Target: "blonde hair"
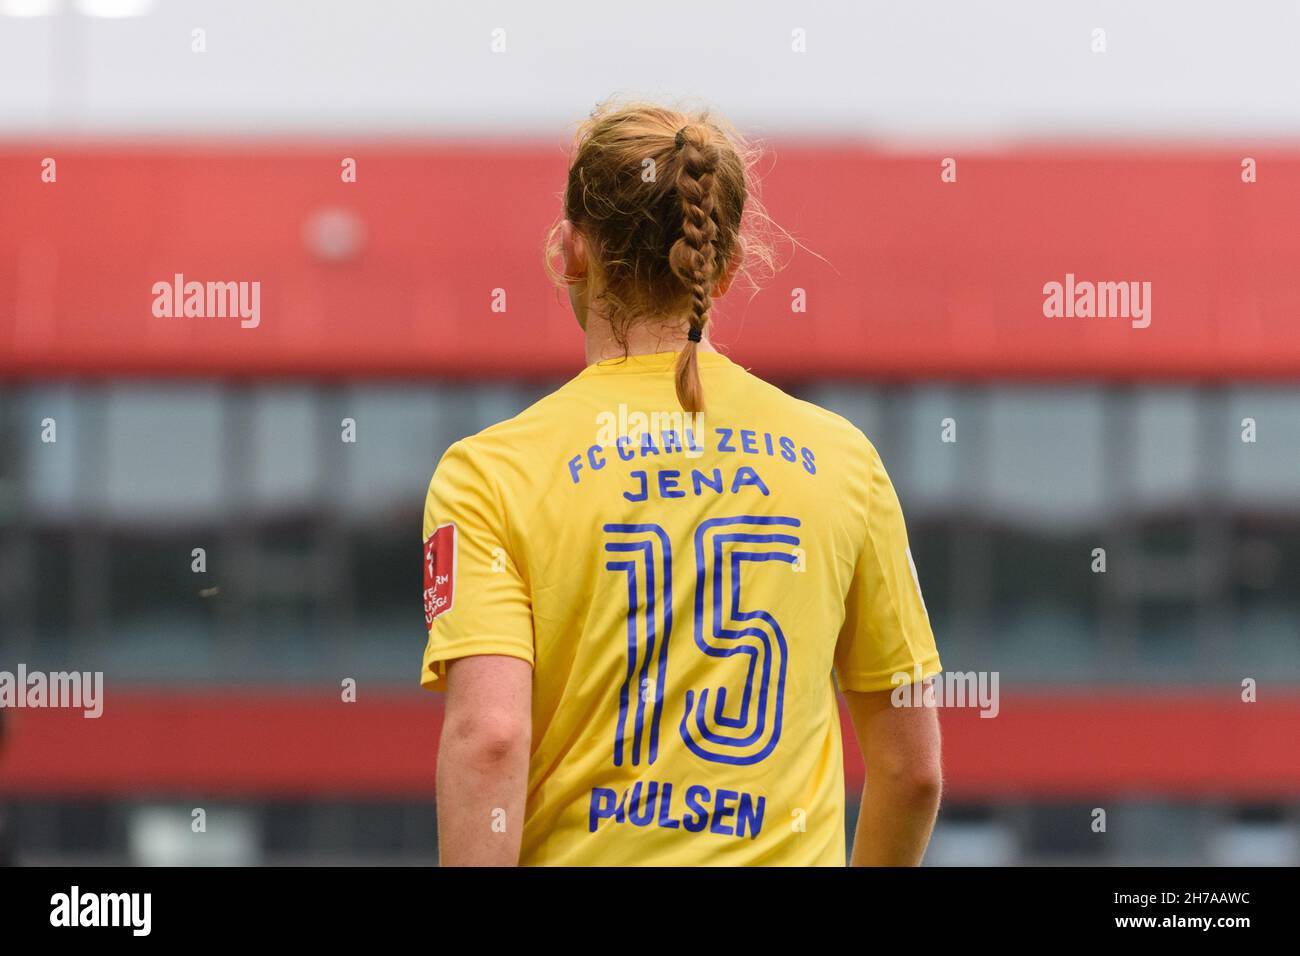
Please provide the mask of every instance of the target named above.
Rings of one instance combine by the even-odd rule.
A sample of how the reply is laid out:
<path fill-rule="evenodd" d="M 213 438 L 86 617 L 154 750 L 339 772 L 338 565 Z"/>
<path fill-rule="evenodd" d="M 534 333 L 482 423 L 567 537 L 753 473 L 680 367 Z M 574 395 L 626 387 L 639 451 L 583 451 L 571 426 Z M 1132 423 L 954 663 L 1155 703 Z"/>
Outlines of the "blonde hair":
<path fill-rule="evenodd" d="M 753 224 L 770 222 L 758 203 L 752 169 L 758 155 L 730 126 L 702 111 L 684 112 L 646 103 L 606 104 L 597 107 L 577 131 L 563 202 L 564 216 L 581 232 L 589 247 L 588 281 L 617 340 L 626 347 L 627 330 L 633 323 L 651 321 L 670 323 L 686 314 L 688 338 L 675 368 L 676 394 L 683 409 L 691 413 L 704 410 L 696 343 L 710 322 L 714 289 L 730 270 L 752 277 L 754 262 L 772 266 L 769 246 L 753 235 Z M 554 270 L 558 223 L 548 241 L 548 266 L 558 283 L 577 281 Z"/>

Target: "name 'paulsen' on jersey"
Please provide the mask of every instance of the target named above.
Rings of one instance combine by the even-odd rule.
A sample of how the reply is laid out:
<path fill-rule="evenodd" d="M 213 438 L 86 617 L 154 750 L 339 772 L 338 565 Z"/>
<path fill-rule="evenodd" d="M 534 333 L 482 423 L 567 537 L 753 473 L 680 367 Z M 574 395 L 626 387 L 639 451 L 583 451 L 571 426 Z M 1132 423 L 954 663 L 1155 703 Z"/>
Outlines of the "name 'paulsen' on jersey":
<path fill-rule="evenodd" d="M 684 809 L 675 803 L 673 785 L 667 782 L 638 781 L 620 794 L 611 788 L 596 787 L 591 790 L 588 824 L 590 832 L 595 832 L 604 819 L 618 824 L 627 823 L 640 827 L 655 826 L 665 829 L 679 829 L 688 833 L 708 832 L 726 836 L 756 838 L 761 830 L 767 798 L 742 791 L 726 789 L 711 790 L 703 785 L 686 786 L 683 797 Z"/>

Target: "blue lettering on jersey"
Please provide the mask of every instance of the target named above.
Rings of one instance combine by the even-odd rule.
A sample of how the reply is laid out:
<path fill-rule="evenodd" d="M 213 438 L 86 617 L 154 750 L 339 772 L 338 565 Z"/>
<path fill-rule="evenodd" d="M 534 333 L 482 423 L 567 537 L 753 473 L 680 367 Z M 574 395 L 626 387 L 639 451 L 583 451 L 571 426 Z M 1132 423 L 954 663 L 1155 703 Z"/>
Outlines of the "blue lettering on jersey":
<path fill-rule="evenodd" d="M 754 469 L 749 466 L 743 466 L 737 470 L 731 489 L 733 494 L 738 492 L 742 487 L 751 486 L 758 488 L 765 497 L 770 493 L 767 487 Z"/>
<path fill-rule="evenodd" d="M 814 453 L 809 447 L 798 445 L 793 438 L 747 428 L 714 427 L 717 452 L 769 457 L 799 464 L 810 476 L 817 473 Z M 639 458 L 679 455 L 697 457 L 706 451 L 691 428 L 661 430 L 657 436 L 648 431 L 621 435 L 613 442 L 614 450 L 621 461 L 632 462 Z M 609 463 L 608 444 L 592 444 L 566 461 L 571 482 L 578 485 L 584 478 L 583 471 L 593 473 L 604 470 Z M 683 497 L 685 493 L 675 493 L 684 470 L 659 473 L 653 477 L 642 471 L 630 473 L 636 481 L 645 485 L 640 492 L 625 495 L 630 501 L 644 501 L 657 486 L 661 489 L 660 497 L 669 498 Z M 730 485 L 733 493 L 744 487 L 755 487 L 767 494 L 767 486 L 752 468 L 741 466 Z M 721 494 L 722 486 L 720 469 L 712 473 L 693 471 L 691 477 L 695 495 L 699 496 L 705 486 Z"/>
<path fill-rule="evenodd" d="M 718 494 L 723 493 L 723 480 L 720 468 L 714 468 L 709 475 L 697 469 L 692 469 L 692 481 L 694 493 L 698 498 L 702 493 L 702 487 L 708 487 Z"/>
<path fill-rule="evenodd" d="M 604 821 L 641 827 L 655 826 L 662 829 L 697 833 L 708 832 L 716 835 L 755 839 L 762 830 L 767 798 L 742 791 L 721 788 L 714 791 L 703 785 L 691 785 L 685 788 L 683 806 L 676 804 L 673 783 L 654 781 L 638 781 L 620 793 L 609 787 L 594 787 L 591 791 L 588 810 L 588 831 L 594 834 Z"/>
<path fill-rule="evenodd" d="M 639 481 L 640 485 L 640 492 L 624 492 L 623 495 L 628 501 L 635 502 L 639 502 L 647 500 L 648 496 L 648 474 L 643 470 L 634 470 L 630 475 L 634 481 Z"/>
<path fill-rule="evenodd" d="M 687 497 L 688 492 L 682 485 L 682 471 L 675 469 L 658 469 L 651 473 L 641 468 L 628 472 L 633 488 L 622 492 L 623 496 L 627 501 L 637 503 L 647 501 L 654 492 L 658 499 L 675 499 Z M 746 465 L 738 468 L 731 477 L 728 488 L 731 494 L 738 494 L 748 488 L 754 488 L 766 497 L 770 494 L 768 485 L 753 467 Z M 697 497 L 703 495 L 705 487 L 720 495 L 728 483 L 724 481 L 722 469 L 716 468 L 709 472 L 691 469 L 691 491 Z"/>
<path fill-rule="evenodd" d="M 678 489 L 678 481 L 680 477 L 680 471 L 674 470 L 661 470 L 658 475 L 659 479 L 659 490 L 662 498 L 681 498 L 686 496 L 686 491 Z"/>

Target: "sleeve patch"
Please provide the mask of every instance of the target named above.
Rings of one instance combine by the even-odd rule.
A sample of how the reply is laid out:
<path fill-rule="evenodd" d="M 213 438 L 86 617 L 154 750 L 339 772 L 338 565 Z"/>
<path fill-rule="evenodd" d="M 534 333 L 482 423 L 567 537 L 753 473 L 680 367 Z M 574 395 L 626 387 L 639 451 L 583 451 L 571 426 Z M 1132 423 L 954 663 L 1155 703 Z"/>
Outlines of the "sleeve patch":
<path fill-rule="evenodd" d="M 427 631 L 438 616 L 451 609 L 454 597 L 456 550 L 457 539 L 455 525 L 451 523 L 438 527 L 433 534 L 426 539 L 424 546 L 424 608 Z"/>

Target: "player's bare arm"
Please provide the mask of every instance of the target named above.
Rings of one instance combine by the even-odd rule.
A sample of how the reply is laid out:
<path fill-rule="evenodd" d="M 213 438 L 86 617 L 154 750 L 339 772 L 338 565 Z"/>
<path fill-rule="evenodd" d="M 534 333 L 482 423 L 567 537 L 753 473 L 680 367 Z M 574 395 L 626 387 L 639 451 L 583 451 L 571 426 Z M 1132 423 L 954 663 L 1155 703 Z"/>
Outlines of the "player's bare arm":
<path fill-rule="evenodd" d="M 438 825 L 441 863 L 446 866 L 513 866 L 518 863 L 523 820 L 531 734 L 532 667 L 525 661 L 505 656 L 475 656 L 454 661 L 449 665 L 447 695 L 437 768 Z"/>
<path fill-rule="evenodd" d="M 940 730 L 936 709 L 928 706 L 898 707 L 892 703 L 893 691 L 848 692 L 844 695 L 866 766 L 866 775 L 850 862 L 852 866 L 919 866 L 934 826 L 942 790 Z"/>

